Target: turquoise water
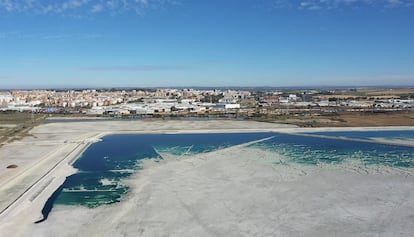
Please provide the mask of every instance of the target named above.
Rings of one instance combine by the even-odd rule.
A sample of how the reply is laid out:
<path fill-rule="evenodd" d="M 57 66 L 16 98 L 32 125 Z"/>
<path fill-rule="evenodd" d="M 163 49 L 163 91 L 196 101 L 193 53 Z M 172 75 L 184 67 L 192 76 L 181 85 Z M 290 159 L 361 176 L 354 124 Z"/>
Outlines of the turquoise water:
<path fill-rule="evenodd" d="M 171 153 L 175 155 L 189 155 L 208 152 L 231 146 L 265 138 L 272 135 L 269 133 L 248 133 L 246 134 L 145 134 L 123 135 L 112 135 L 104 137 L 102 141 L 91 145 L 73 165 L 79 172 L 67 177 L 63 185 L 49 198 L 42 211 L 44 218 L 40 222 L 46 220 L 54 204 L 73 205 L 80 205 L 92 208 L 102 205 L 118 202 L 128 193 L 129 187 L 122 183 L 122 180 L 128 178 L 137 170 L 141 169 L 140 161 L 144 159 L 163 159 L 156 151 Z"/>
<path fill-rule="evenodd" d="M 79 172 L 68 177 L 60 188 L 49 198 L 42 211 L 44 218 L 40 222 L 46 220 L 54 204 L 69 205 L 80 205 L 92 208 L 121 201 L 130 190 L 122 181 L 130 176 L 137 170 L 142 169 L 141 164 L 142 159 L 162 159 L 161 154 L 167 153 L 180 157 L 184 157 L 201 153 L 210 152 L 235 145 L 271 137 L 271 139 L 254 144 L 249 146 L 269 150 L 285 157 L 284 161 L 293 164 L 315 165 L 324 164 L 339 164 L 343 162 L 356 159 L 366 165 L 380 165 L 410 168 L 414 168 L 414 148 L 400 146 L 379 144 L 368 142 L 352 141 L 314 137 L 290 134 L 270 133 L 237 133 L 235 134 L 151 134 L 113 135 L 104 137 L 102 141 L 91 145 L 73 165 Z M 346 134 L 350 137 L 363 138 L 373 133 L 356 132 L 343 132 L 341 133 L 333 133 L 332 136 L 340 136 Z M 409 136 L 413 135 L 398 131 L 388 131 L 383 133 L 374 133 L 376 135 L 394 137 Z"/>
<path fill-rule="evenodd" d="M 73 165 L 79 172 L 67 178 L 63 185 L 63 189 L 56 201 L 57 204 L 78 204 L 90 207 L 95 207 L 101 205 L 120 201 L 123 195 L 128 192 L 128 187 L 122 184 L 121 180 L 127 178 L 136 170 L 141 169 L 140 160 L 145 159 L 163 159 L 156 151 L 168 152 L 177 155 L 202 153 L 254 140 L 263 138 L 270 135 L 262 134 L 238 134 L 237 136 L 230 134 L 185 134 L 181 135 L 173 134 L 144 134 L 142 135 L 115 135 L 104 137 L 103 141 L 92 145 Z"/>
<path fill-rule="evenodd" d="M 393 167 L 399 167 L 410 168 L 414 167 L 414 148 L 401 146 L 379 144 L 375 143 L 344 140 L 313 137 L 289 134 L 275 134 L 273 138 L 253 145 L 251 146 L 273 151 L 284 156 L 288 162 L 310 165 L 327 164 L 338 164 L 347 161 L 356 159 L 366 165 L 383 165 Z"/>
<path fill-rule="evenodd" d="M 395 139 L 399 139 L 403 140 L 408 139 L 414 139 L 414 131 L 412 130 L 391 130 L 389 131 L 352 131 L 330 132 L 321 132 L 309 133 L 311 134 L 328 136 L 339 137 L 355 138 L 360 139 L 371 139 L 376 138 Z"/>
<path fill-rule="evenodd" d="M 128 187 L 122 184 L 121 180 L 127 178 L 136 170 L 141 169 L 140 160 L 145 159 L 163 159 L 156 151 L 168 152 L 175 155 L 192 154 L 207 152 L 222 148 L 263 138 L 270 135 L 266 134 L 237 134 L 237 136 L 230 134 L 184 134 L 180 135 L 176 134 L 144 134 L 140 135 L 113 135 L 104 137 L 102 142 L 95 143 L 72 165 L 80 171 L 69 177 L 63 185 L 63 189 L 56 201 L 57 204 L 77 204 L 92 207 L 120 201 L 121 197 L 128 192 Z"/>

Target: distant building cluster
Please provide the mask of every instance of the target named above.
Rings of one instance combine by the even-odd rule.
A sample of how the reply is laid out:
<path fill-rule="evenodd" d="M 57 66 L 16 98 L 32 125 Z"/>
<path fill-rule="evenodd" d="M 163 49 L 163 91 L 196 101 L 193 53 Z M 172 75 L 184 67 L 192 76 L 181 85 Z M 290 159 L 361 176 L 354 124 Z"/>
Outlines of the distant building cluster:
<path fill-rule="evenodd" d="M 414 108 L 414 100 L 409 96 L 402 97 L 388 96 L 361 96 L 351 92 L 318 90 L 236 90 L 214 89 L 209 90 L 193 89 L 175 89 L 107 90 L 87 89 L 83 90 L 22 90 L 0 91 L 0 111 L 25 111 L 41 113 L 77 113 L 99 115 L 123 115 L 186 114 L 231 113 L 243 113 L 247 114 L 262 113 L 287 113 L 297 111 L 311 111 L 334 112 L 340 110 L 352 111 L 371 110 L 409 110 Z"/>
<path fill-rule="evenodd" d="M 178 113 L 182 111 L 197 113 L 215 109 L 239 109 L 241 105 L 237 102 L 252 95 L 249 91 L 220 90 L 166 89 L 150 90 L 101 90 L 89 89 L 87 90 L 69 90 L 65 91 L 47 90 L 17 90 L 0 92 L 0 110 L 5 111 L 28 111 L 49 113 L 58 112 L 76 112 L 88 114 L 143 114 L 166 113 Z"/>

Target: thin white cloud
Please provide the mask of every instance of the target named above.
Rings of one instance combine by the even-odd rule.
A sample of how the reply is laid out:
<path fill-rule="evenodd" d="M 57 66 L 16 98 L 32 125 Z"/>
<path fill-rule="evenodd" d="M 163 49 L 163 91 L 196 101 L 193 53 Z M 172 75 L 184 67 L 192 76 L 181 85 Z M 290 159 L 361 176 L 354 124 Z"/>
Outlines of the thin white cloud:
<path fill-rule="evenodd" d="M 69 15 L 82 16 L 105 12 L 111 14 L 117 14 L 125 12 L 132 12 L 141 14 L 144 10 L 162 8 L 168 5 L 176 4 L 178 0 L 61 0 L 51 1 L 29 0 L 0 0 L 0 12 L 13 13 L 24 13 L 40 15 L 51 14 L 58 14 Z"/>
<path fill-rule="evenodd" d="M 101 4 L 97 4 L 93 6 L 91 10 L 92 13 L 98 13 L 103 11 L 104 10 L 104 6 Z"/>
<path fill-rule="evenodd" d="M 189 69 L 189 66 L 183 65 L 137 65 L 133 66 L 103 66 L 87 67 L 81 68 L 82 70 L 91 71 L 165 71 L 178 70 L 182 70 Z"/>
<path fill-rule="evenodd" d="M 14 38 L 20 34 L 20 32 L 18 31 L 11 31 L 7 32 L 0 32 L 0 39 L 3 39 Z"/>
<path fill-rule="evenodd" d="M 58 14 L 72 16 L 86 16 L 105 13 L 112 15 L 128 12 L 132 12 L 138 14 L 142 14 L 149 10 L 159 9 L 171 5 L 175 5 L 185 0 L 58 0 L 52 1 L 30 0 L 0 0 L 0 13 L 24 13 L 40 15 L 51 14 Z M 336 9 L 346 7 L 374 7 L 391 8 L 414 7 L 414 0 L 261 0 L 268 3 L 268 7 L 282 9 L 288 8 L 292 9 L 309 10 L 325 10 Z M 253 3 L 258 0 L 249 0 Z"/>
<path fill-rule="evenodd" d="M 403 1 L 401 0 L 388 0 L 389 4 L 395 5 L 399 5 L 403 3 Z"/>
<path fill-rule="evenodd" d="M 25 39 L 36 40 L 68 40 L 66 39 L 73 40 L 85 40 L 102 38 L 105 37 L 101 34 L 97 33 L 91 33 L 69 34 L 55 34 L 37 33 L 29 34 L 18 31 L 12 31 L 10 32 L 0 32 L 0 40 L 4 39 L 7 40 Z"/>
<path fill-rule="evenodd" d="M 270 7 L 280 9 L 288 8 L 292 9 L 307 10 L 328 10 L 344 8 L 357 8 L 361 7 L 382 8 L 393 8 L 414 7 L 414 0 L 267 0 Z"/>

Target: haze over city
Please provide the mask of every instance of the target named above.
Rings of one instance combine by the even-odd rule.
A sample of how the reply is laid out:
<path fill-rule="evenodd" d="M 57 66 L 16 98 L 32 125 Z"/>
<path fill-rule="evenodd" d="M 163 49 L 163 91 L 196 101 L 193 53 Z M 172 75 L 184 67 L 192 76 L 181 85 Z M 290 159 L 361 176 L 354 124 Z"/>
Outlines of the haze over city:
<path fill-rule="evenodd" d="M 36 1 L 30 0 L 0 0 L 0 89 L 15 88 L 97 87 L 222 86 L 310 86 L 315 85 L 342 86 L 393 85 L 401 86 L 414 85 L 414 1 L 410 0 L 317 0 L 260 0 L 256 1 L 216 0 L 207 1 L 169 0 L 109 1 L 95 0 Z"/>

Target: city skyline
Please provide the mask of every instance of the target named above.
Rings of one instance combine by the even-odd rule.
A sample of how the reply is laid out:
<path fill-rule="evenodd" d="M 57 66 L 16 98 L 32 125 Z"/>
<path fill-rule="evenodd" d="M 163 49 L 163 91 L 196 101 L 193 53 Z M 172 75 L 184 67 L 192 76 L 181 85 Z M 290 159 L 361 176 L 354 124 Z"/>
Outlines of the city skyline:
<path fill-rule="evenodd" d="M 289 86 L 375 86 L 379 85 L 414 86 L 414 0 L 324 0 L 290 1 L 284 0 L 236 1 L 144 0 L 132 1 L 70 0 L 60 1 L 0 0 L 0 88 L 127 87 L 190 87 L 201 86 L 214 87 L 237 86 L 245 87 L 258 86 L 284 87 Z"/>

